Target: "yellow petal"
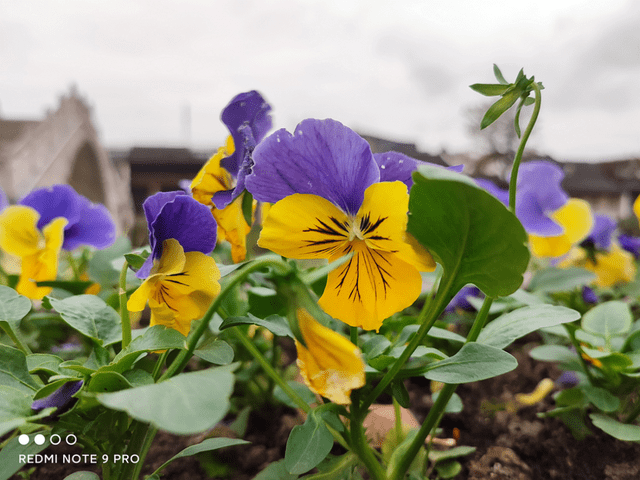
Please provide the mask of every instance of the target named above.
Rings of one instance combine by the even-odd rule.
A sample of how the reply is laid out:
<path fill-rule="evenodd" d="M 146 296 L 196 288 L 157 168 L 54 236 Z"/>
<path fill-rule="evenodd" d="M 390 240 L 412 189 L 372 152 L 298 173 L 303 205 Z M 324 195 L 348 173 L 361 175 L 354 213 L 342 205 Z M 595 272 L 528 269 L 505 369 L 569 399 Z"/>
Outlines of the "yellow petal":
<path fill-rule="evenodd" d="M 155 261 L 150 273 L 150 277 L 157 274 L 166 275 L 176 274 L 182 272 L 183 272 L 186 259 L 183 247 L 180 244 L 176 239 L 168 239 L 163 242 L 163 252 L 160 259 Z"/>
<path fill-rule="evenodd" d="M 213 208 L 212 213 L 218 224 L 219 240 L 225 240 L 231 243 L 232 251 L 232 259 L 234 263 L 238 263 L 244 260 L 246 256 L 246 236 L 249 232 L 251 227 L 246 222 L 242 209 L 242 204 L 243 196 L 241 195 L 226 207 L 221 210 Z"/>
<path fill-rule="evenodd" d="M 263 227 L 257 245 L 289 258 L 305 259 L 318 258 L 327 258 L 340 249 L 348 239 L 348 216 L 329 201 L 319 196 L 308 194 L 293 194 L 275 203 L 269 210 L 269 214 L 263 222 Z"/>
<path fill-rule="evenodd" d="M 359 349 L 351 342 L 339 334 L 317 322 L 309 313 L 300 308 L 296 312 L 301 332 L 307 346 L 306 348 L 296 341 L 298 356 L 297 362 L 306 385 L 314 392 L 339 404 L 351 404 L 350 395 L 352 390 L 365 386 L 365 366 Z"/>
<path fill-rule="evenodd" d="M 0 248 L 11 254 L 22 257 L 35 254 L 44 246 L 40 232 L 37 228 L 37 223 L 40 217 L 39 213 L 31 207 L 19 205 L 14 205 L 6 208 L 0 215 Z"/>
<path fill-rule="evenodd" d="M 141 311 L 145 308 L 146 303 L 151 295 L 151 291 L 155 288 L 155 283 L 157 283 L 158 279 L 154 277 L 155 278 L 148 278 L 132 293 L 127 302 L 127 310 L 132 312 L 136 312 Z"/>
<path fill-rule="evenodd" d="M 396 244 L 404 242 L 404 233 L 406 229 L 409 197 L 406 185 L 401 182 L 383 182 L 373 184 L 366 189 L 363 203 L 357 214 L 357 226 L 365 239 L 368 247 L 388 251 L 396 251 Z"/>
<path fill-rule="evenodd" d="M 204 165 L 193 180 L 191 184 L 191 188 L 194 199 L 205 205 L 213 206 L 211 198 L 214 193 L 221 191 L 230 189 L 232 185 L 232 176 L 220 165 L 220 161 L 234 152 L 233 138 L 229 135 L 226 146 L 220 148 Z"/>
<path fill-rule="evenodd" d="M 640 223 L 640 194 L 636 199 L 633 206 L 633 210 L 635 214 L 639 221 Z"/>
<path fill-rule="evenodd" d="M 613 244 L 610 252 L 606 253 L 595 253 L 596 264 L 589 260 L 585 263 L 585 268 L 595 273 L 597 277 L 594 283 L 601 287 L 607 287 L 612 286 L 618 283 L 626 283 L 630 282 L 635 278 L 636 272 L 636 266 L 634 256 L 630 253 L 622 249 L 618 245 Z"/>
<path fill-rule="evenodd" d="M 585 201 L 580 199 L 571 198 L 565 205 L 551 215 L 552 219 L 564 228 L 564 232 L 562 235 L 550 237 L 542 237 L 535 235 L 529 235 L 530 248 L 534 256 L 541 257 L 558 257 L 567 253 L 573 245 L 578 243 L 587 237 L 593 226 L 593 218 L 589 204 Z"/>
<path fill-rule="evenodd" d="M 150 326 L 161 325 L 176 330 L 186 337 L 188 335 L 190 328 L 190 321 L 181 321 L 176 317 L 176 312 L 172 310 L 165 304 L 159 304 L 151 299 L 150 302 L 151 315 L 150 320 Z"/>
<path fill-rule="evenodd" d="M 417 269 L 393 253 L 380 251 L 367 248 L 363 242 L 358 243 L 354 242 L 351 247 L 355 254 L 348 262 L 329 273 L 325 290 L 319 301 L 320 306 L 330 315 L 352 326 L 358 326 L 368 330 L 379 330 L 383 320 L 409 306 L 418 298 L 422 287 L 422 279 Z M 333 261 L 349 252 L 342 251 L 328 260 Z"/>
<path fill-rule="evenodd" d="M 52 287 L 38 287 L 35 282 L 50 281 L 55 280 L 57 276 L 58 264 L 58 258 L 64 237 L 64 228 L 67 223 L 67 219 L 61 217 L 53 220 L 43 229 L 44 237 L 44 243 L 43 247 L 33 254 L 22 257 L 22 261 L 20 278 L 16 290 L 21 294 L 33 299 L 41 299 L 52 291 Z"/>

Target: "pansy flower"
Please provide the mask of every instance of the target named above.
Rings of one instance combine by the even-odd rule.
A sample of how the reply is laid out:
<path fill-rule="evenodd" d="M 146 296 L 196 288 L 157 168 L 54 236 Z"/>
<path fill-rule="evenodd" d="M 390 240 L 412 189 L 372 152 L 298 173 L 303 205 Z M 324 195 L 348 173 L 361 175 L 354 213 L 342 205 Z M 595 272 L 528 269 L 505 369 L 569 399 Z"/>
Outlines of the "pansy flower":
<path fill-rule="evenodd" d="M 618 241 L 621 247 L 625 250 L 631 253 L 636 259 L 640 258 L 640 238 L 623 234 L 618 235 Z"/>
<path fill-rule="evenodd" d="M 58 257 L 60 249 L 71 250 L 82 245 L 104 248 L 112 244 L 115 239 L 115 225 L 107 209 L 103 205 L 93 204 L 85 197 L 79 194 L 70 185 L 55 185 L 51 187 L 34 190 L 26 196 L 16 205 L 6 207 L 0 215 L 0 248 L 20 259 L 21 271 L 17 291 L 23 295 L 33 299 L 41 299 L 51 291 L 51 287 L 37 287 L 36 282 L 56 280 L 58 265 Z"/>
<path fill-rule="evenodd" d="M 590 232 L 594 222 L 588 202 L 575 198 L 569 198 L 561 186 L 564 174 L 561 168 L 548 161 L 531 161 L 521 165 L 518 174 L 516 196 L 516 215 L 529 235 L 531 252 L 538 257 L 558 257 L 567 253 L 573 245 L 582 241 Z M 508 194 L 491 184 L 486 180 L 476 182 L 506 204 L 508 203 Z"/>
<path fill-rule="evenodd" d="M 246 252 L 246 235 L 250 230 L 242 211 L 242 194 L 245 188 L 245 178 L 252 166 L 251 155 L 257 143 L 262 140 L 273 124 L 269 114 L 271 107 L 257 91 L 251 91 L 235 96 L 222 112 L 221 119 L 230 132 L 226 145 L 220 148 L 203 167 L 190 184 L 190 188 L 194 198 L 210 208 L 217 221 L 220 240 L 228 240 L 232 247 L 232 260 L 237 263 L 245 259 Z"/>
<path fill-rule="evenodd" d="M 360 388 L 365 385 L 365 366 L 360 349 L 343 336 L 319 323 L 305 309 L 298 309 L 296 313 L 300 330 L 307 347 L 295 341 L 298 355 L 297 363 L 305 384 L 315 393 L 327 398 L 335 403 L 346 405 L 351 403 L 350 396 L 352 390 Z"/>
<path fill-rule="evenodd" d="M 435 269 L 435 261 L 406 231 L 409 194 L 405 184 L 400 181 L 380 182 L 380 170 L 366 141 L 354 132 L 337 121 L 308 119 L 300 123 L 293 134 L 281 129 L 263 140 L 253 152 L 254 169 L 246 180 L 247 189 L 259 201 L 273 203 L 263 226 L 258 244 L 286 257 L 299 259 L 326 258 L 331 262 L 351 253 L 351 258 L 328 275 L 326 287 L 319 303 L 326 312 L 352 326 L 378 330 L 384 319 L 412 304 L 421 292 L 422 280 L 419 272 Z"/>
<path fill-rule="evenodd" d="M 185 192 L 160 192 L 148 198 L 143 205 L 149 228 L 149 239 L 152 252 L 145 263 L 137 273 L 137 277 L 146 279 L 129 299 L 126 307 L 131 311 L 142 311 L 148 301 L 151 311 L 150 325 L 164 325 L 187 335 L 192 321 L 203 316 L 213 299 L 220 291 L 220 273 L 213 258 L 207 255 L 215 248 L 217 225 L 208 208 L 196 201 Z"/>

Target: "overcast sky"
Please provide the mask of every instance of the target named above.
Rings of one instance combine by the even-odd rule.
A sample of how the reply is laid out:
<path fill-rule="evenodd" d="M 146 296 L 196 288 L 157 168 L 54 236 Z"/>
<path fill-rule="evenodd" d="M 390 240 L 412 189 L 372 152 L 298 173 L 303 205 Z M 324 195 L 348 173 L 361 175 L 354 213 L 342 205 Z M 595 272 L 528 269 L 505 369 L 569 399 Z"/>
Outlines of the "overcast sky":
<path fill-rule="evenodd" d="M 190 146 L 212 148 L 218 146 L 227 134 L 219 119 L 220 111 L 237 92 L 259 89 L 273 106 L 274 126 L 292 129 L 301 119 L 332 117 L 361 132 L 410 143 L 432 153 L 474 150 L 474 144 L 467 132 L 465 110 L 486 100 L 468 88 L 471 83 L 493 82 L 492 63 L 498 64 L 509 81 L 513 79 L 520 68 L 544 83 L 542 115 L 531 145 L 561 160 L 595 160 L 640 157 L 640 3 L 636 0 L 539 0 L 535 2 L 466 0 L 260 0 L 104 1 L 0 1 L 0 115 L 4 118 L 38 118 L 57 103 L 57 98 L 74 83 L 94 108 L 94 121 L 106 147 L 129 147 L 135 145 L 178 145 L 185 144 L 184 113 L 188 105 L 191 113 Z"/>

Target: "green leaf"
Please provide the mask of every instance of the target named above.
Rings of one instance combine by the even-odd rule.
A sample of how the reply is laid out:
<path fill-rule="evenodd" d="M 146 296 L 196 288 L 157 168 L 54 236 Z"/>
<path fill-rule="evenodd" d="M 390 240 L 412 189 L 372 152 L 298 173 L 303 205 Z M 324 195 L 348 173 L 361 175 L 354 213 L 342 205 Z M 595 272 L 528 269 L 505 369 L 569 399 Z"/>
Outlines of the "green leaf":
<path fill-rule="evenodd" d="M 517 367 L 517 360 L 508 353 L 500 349 L 486 345 L 472 342 L 466 344 L 453 356 L 428 366 L 428 370 L 424 375 L 426 379 L 452 384 L 458 384 L 472 382 L 491 378 L 513 370 Z"/>
<path fill-rule="evenodd" d="M 529 285 L 530 290 L 549 293 L 571 291 L 578 287 L 590 284 L 596 277 L 594 273 L 582 268 L 570 268 L 566 269 L 552 268 L 549 268 L 536 272 Z"/>
<path fill-rule="evenodd" d="M 242 203 L 242 211 L 244 219 L 247 225 L 251 226 L 253 222 L 253 196 L 249 191 L 245 190 L 243 194 Z"/>
<path fill-rule="evenodd" d="M 574 310 L 565 307 L 546 305 L 539 305 L 535 306 L 524 307 L 503 315 L 497 319 L 490 322 L 481 332 L 477 341 L 480 343 L 502 349 L 510 345 L 513 341 L 539 329 L 575 321 L 580 318 L 580 313 Z"/>
<path fill-rule="evenodd" d="M 0 385 L 0 398 L 3 400 L 0 403 L 0 437 L 18 427 L 27 423 L 27 418 L 32 416 L 31 404 L 33 395 L 9 386 L 4 385 Z"/>
<path fill-rule="evenodd" d="M 63 373 L 59 370 L 59 366 L 63 361 L 60 357 L 49 354 L 32 354 L 25 357 L 30 375 L 38 372 L 42 372 L 48 375 L 58 375 Z"/>
<path fill-rule="evenodd" d="M 613 335 L 623 335 L 631 329 L 633 318 L 629 307 L 626 303 L 619 301 L 610 301 L 598 305 L 590 310 L 583 316 L 582 323 L 582 328 L 589 332 L 604 337 L 608 343 Z"/>
<path fill-rule="evenodd" d="M 294 480 L 298 479 L 298 475 L 291 474 L 286 470 L 285 465 L 285 460 L 279 460 L 279 461 L 272 463 L 252 479 L 255 480 Z"/>
<path fill-rule="evenodd" d="M 531 350 L 529 354 L 533 359 L 541 361 L 558 362 L 563 362 L 570 361 L 576 358 L 576 354 L 572 352 L 569 348 L 561 345 L 541 345 Z"/>
<path fill-rule="evenodd" d="M 135 271 L 139 270 L 143 265 L 149 256 L 151 252 L 144 250 L 138 254 L 134 253 L 124 254 L 124 257 L 130 267 Z"/>
<path fill-rule="evenodd" d="M 393 398 L 404 408 L 410 408 L 410 401 L 409 394 L 402 380 L 396 380 L 391 383 L 391 390 Z"/>
<path fill-rule="evenodd" d="M 223 438 L 209 438 L 198 444 L 187 447 L 160 466 L 155 472 L 160 472 L 173 461 L 180 458 L 191 456 L 204 452 L 216 450 L 227 447 L 236 445 L 249 444 L 250 442 L 241 439 Z"/>
<path fill-rule="evenodd" d="M 620 407 L 620 402 L 618 398 L 605 389 L 589 385 L 583 385 L 582 389 L 590 402 L 600 410 L 604 412 L 614 412 Z"/>
<path fill-rule="evenodd" d="M 595 413 L 589 415 L 594 425 L 602 430 L 606 433 L 620 440 L 637 442 L 640 441 L 640 426 L 631 424 L 625 424 L 603 414 Z"/>
<path fill-rule="evenodd" d="M 461 472 L 462 468 L 461 464 L 458 461 L 452 460 L 439 463 L 434 467 L 437 472 L 438 478 L 445 479 L 450 479 L 455 477 Z"/>
<path fill-rule="evenodd" d="M 101 298 L 93 295 L 78 295 L 61 300 L 57 300 L 53 298 L 49 298 L 50 305 L 61 315 L 62 319 L 72 327 L 84 335 L 92 339 L 101 345 L 109 345 L 120 341 L 122 333 L 121 330 L 121 321 L 120 317 L 116 311 L 105 303 Z"/>
<path fill-rule="evenodd" d="M 481 129 L 484 129 L 493 123 L 504 113 L 512 107 L 521 95 L 521 91 L 514 89 L 507 92 L 488 109 L 481 122 Z"/>
<path fill-rule="evenodd" d="M 229 398 L 233 389 L 234 377 L 232 372 L 236 365 L 216 367 L 201 371 L 179 375 L 161 383 L 105 394 L 99 394 L 97 398 L 99 402 L 109 408 L 126 412 L 135 419 L 151 423 L 160 429 L 177 434 L 192 434 L 202 432 L 212 427 L 223 418 L 229 408 Z"/>
<path fill-rule="evenodd" d="M 458 413 L 462 412 L 464 407 L 461 398 L 455 393 L 453 393 L 444 410 L 445 413 Z M 440 392 L 435 392 L 432 396 L 433 403 L 435 402 L 439 396 Z"/>
<path fill-rule="evenodd" d="M 520 222 L 502 203 L 487 192 L 477 187 L 471 179 L 458 173 L 434 166 L 420 166 L 413 176 L 415 182 L 410 194 L 408 230 L 434 257 L 444 268 L 441 286 L 451 284 L 450 296 L 454 294 L 467 284 L 474 284 L 490 297 L 505 296 L 516 291 L 522 283 L 523 275 L 529 260 L 529 251 L 526 244 L 527 236 Z"/>
<path fill-rule="evenodd" d="M 0 325 L 7 325 L 15 333 L 18 329 L 20 322 L 31 310 L 32 306 L 31 300 L 17 293 L 14 289 L 0 285 Z"/>
<path fill-rule="evenodd" d="M 0 385 L 5 385 L 24 392 L 31 395 L 41 387 L 33 378 L 30 374 L 27 364 L 26 357 L 23 352 L 14 348 L 0 344 Z"/>
<path fill-rule="evenodd" d="M 130 240 L 126 237 L 119 237 L 111 246 L 105 249 L 94 252 L 88 264 L 88 273 L 90 278 L 104 287 L 118 285 L 119 277 L 120 272 L 114 268 L 111 262 L 115 259 L 122 257 L 125 253 L 130 252 L 132 248 Z"/>
<path fill-rule="evenodd" d="M 354 480 L 358 477 L 352 477 L 350 474 L 358 460 L 356 455 L 351 452 L 349 452 L 339 457 L 330 457 L 318 465 L 318 473 L 305 476 L 300 480 Z"/>
<path fill-rule="evenodd" d="M 446 450 L 440 451 L 432 449 L 429 452 L 428 456 L 429 460 L 435 463 L 447 460 L 458 458 L 469 455 L 476 451 L 476 447 L 466 446 L 459 446 Z"/>
<path fill-rule="evenodd" d="M 299 396 L 308 404 L 314 403 L 317 400 L 315 394 L 309 390 L 309 388 L 305 385 L 296 381 L 288 381 L 287 383 L 294 391 Z M 276 399 L 288 406 L 295 409 L 299 408 L 280 387 L 276 384 L 273 394 Z"/>
<path fill-rule="evenodd" d="M 26 465 L 20 461 L 20 455 L 34 455 L 40 452 L 49 446 L 48 435 L 44 434 L 47 439 L 42 445 L 38 445 L 34 442 L 30 442 L 24 446 L 20 444 L 17 437 L 10 440 L 0 451 L 0 479 L 8 479 Z"/>
<path fill-rule="evenodd" d="M 131 384 L 122 374 L 112 371 L 106 371 L 102 372 L 96 372 L 91 379 L 86 390 L 89 392 L 101 393 L 106 392 L 115 392 L 132 388 Z"/>
<path fill-rule="evenodd" d="M 210 339 L 205 342 L 194 351 L 194 355 L 210 363 L 221 365 L 226 365 L 232 363 L 234 356 L 234 352 L 231 346 L 223 340 L 215 339 Z"/>
<path fill-rule="evenodd" d="M 72 473 L 72 474 L 65 477 L 64 480 L 100 480 L 100 477 L 95 473 L 87 471 L 80 471 Z"/>
<path fill-rule="evenodd" d="M 219 328 L 221 330 L 235 326 L 245 324 L 254 324 L 266 328 L 275 335 L 280 336 L 288 336 L 293 338 L 293 335 L 289 326 L 288 322 L 285 318 L 278 315 L 271 315 L 264 319 L 261 319 L 249 313 L 245 316 L 241 317 L 230 317 L 224 320 Z"/>
<path fill-rule="evenodd" d="M 70 293 L 74 295 L 79 295 L 84 293 L 88 287 L 89 287 L 95 282 L 89 281 L 61 281 L 57 280 L 55 281 L 44 281 L 36 282 L 38 287 L 50 287 L 60 289 Z"/>
<path fill-rule="evenodd" d="M 497 81 L 501 84 L 507 85 L 508 84 L 499 68 L 496 64 L 493 64 L 493 69 L 494 75 Z"/>
<path fill-rule="evenodd" d="M 509 85 L 495 84 L 474 84 L 469 86 L 471 89 L 483 95 L 488 96 L 499 96 L 504 94 L 510 87 Z"/>
<path fill-rule="evenodd" d="M 320 463 L 329 453 L 333 445 L 333 437 L 322 420 L 318 419 L 316 413 L 312 412 L 308 415 L 304 424 L 293 427 L 287 442 L 284 461 L 285 467 L 289 473 L 296 474 L 301 474 L 310 470 Z"/>

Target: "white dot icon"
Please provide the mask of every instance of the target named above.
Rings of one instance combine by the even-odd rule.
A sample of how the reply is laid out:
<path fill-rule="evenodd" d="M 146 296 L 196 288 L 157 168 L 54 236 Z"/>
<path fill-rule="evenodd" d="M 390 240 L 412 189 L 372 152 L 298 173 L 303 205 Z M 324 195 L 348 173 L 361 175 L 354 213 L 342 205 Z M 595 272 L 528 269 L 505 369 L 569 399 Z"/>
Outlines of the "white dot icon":
<path fill-rule="evenodd" d="M 29 436 L 25 434 L 21 434 L 18 438 L 18 442 L 23 446 L 28 444 L 30 440 Z"/>
<path fill-rule="evenodd" d="M 43 445 L 45 441 L 45 439 L 44 435 L 40 434 L 37 434 L 34 439 L 35 443 L 38 445 Z"/>

